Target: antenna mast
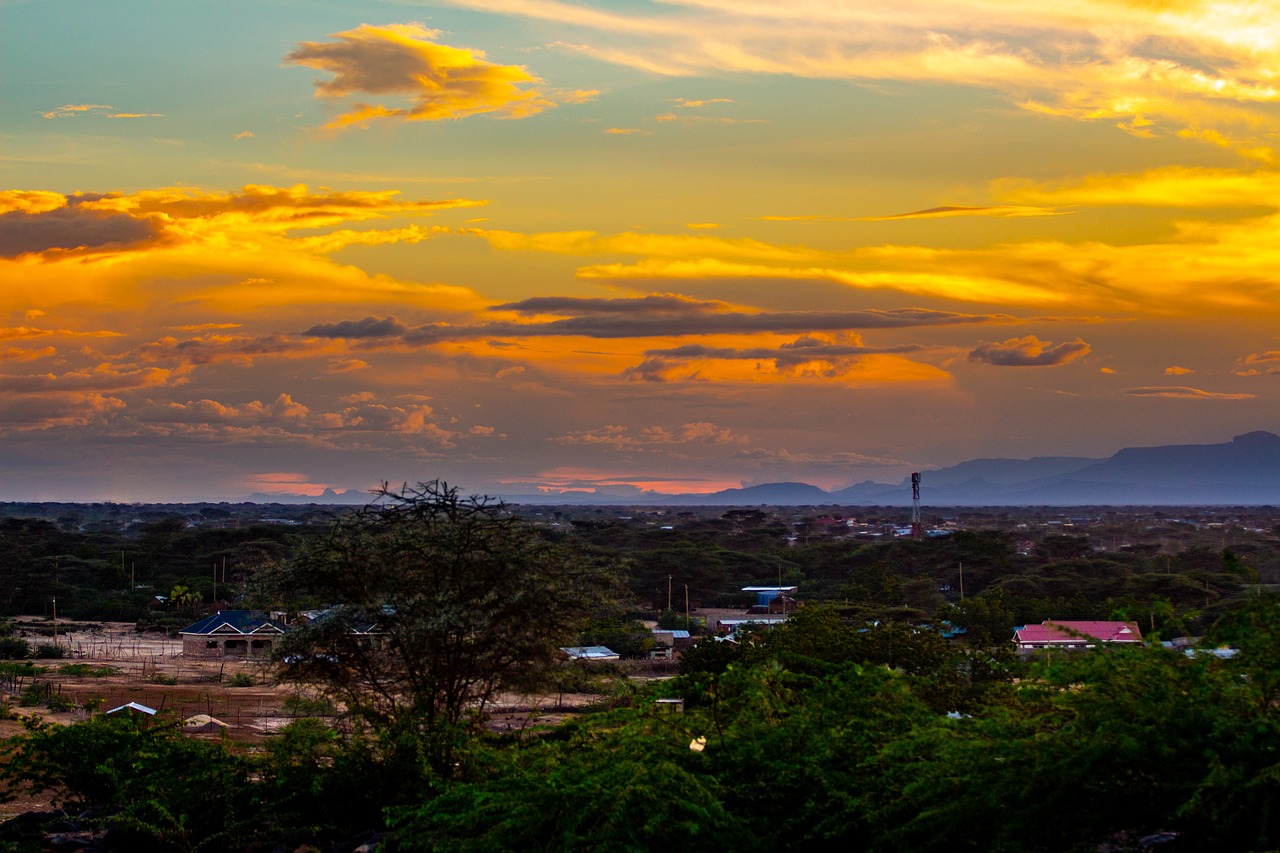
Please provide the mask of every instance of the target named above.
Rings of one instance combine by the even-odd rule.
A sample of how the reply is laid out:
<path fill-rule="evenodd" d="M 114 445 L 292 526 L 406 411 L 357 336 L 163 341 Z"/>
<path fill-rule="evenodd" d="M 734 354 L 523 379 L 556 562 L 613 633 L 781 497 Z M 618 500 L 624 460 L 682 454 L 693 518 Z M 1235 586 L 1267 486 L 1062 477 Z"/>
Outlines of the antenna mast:
<path fill-rule="evenodd" d="M 920 490 L 921 476 L 919 472 L 913 472 L 911 475 L 912 493 L 912 504 L 911 527 L 913 539 L 920 539 L 923 535 L 923 527 L 921 519 L 920 506 Z"/>

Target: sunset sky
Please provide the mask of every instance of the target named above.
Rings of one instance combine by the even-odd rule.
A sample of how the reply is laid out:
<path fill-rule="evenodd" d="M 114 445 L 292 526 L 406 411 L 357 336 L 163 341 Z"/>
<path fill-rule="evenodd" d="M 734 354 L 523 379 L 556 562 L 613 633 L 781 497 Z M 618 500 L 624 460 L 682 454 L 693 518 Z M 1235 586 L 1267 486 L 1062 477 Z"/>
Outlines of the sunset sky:
<path fill-rule="evenodd" d="M 0 2 L 0 500 L 176 500 L 300 494 L 442 478 L 473 493 L 695 491 L 794 480 L 831 489 L 984 456 L 1109 455 L 1123 446 L 1220 442 L 1250 430 L 1280 430 L 1280 16 L 1273 2 L 1173 0 L 808 0 L 241 2 Z"/>

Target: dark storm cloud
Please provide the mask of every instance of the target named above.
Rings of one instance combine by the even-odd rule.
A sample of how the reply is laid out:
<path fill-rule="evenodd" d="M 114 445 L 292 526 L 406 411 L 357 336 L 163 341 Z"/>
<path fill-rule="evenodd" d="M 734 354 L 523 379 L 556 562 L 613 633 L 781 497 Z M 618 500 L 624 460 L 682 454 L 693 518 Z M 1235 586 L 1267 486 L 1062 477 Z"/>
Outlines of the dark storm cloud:
<path fill-rule="evenodd" d="M 1088 354 L 1091 350 L 1090 345 L 1079 338 L 1056 345 L 1038 339 L 1034 336 L 1026 336 L 998 343 L 988 342 L 975 347 L 968 355 L 969 360 L 1001 366 L 1046 366 L 1061 365 Z"/>
<path fill-rule="evenodd" d="M 575 336 L 609 339 L 725 334 L 836 332 L 875 329 L 1010 322 L 1016 318 L 1001 314 L 971 314 L 915 308 L 840 312 L 767 312 L 753 313 L 723 310 L 723 303 L 694 301 L 672 296 L 609 300 L 545 297 L 497 306 L 493 309 L 535 313 L 565 313 L 578 315 L 540 322 L 497 322 L 465 325 L 427 324 L 409 329 L 393 317 L 317 324 L 306 331 L 307 335 L 330 338 L 399 338 L 404 344 L 429 345 L 445 341 L 485 338 L 525 338 L 549 336 Z"/>
<path fill-rule="evenodd" d="M 330 338 L 375 338 L 392 337 L 404 334 L 410 328 L 391 315 L 382 320 L 370 315 L 358 321 L 342 321 L 334 323 L 322 323 L 311 327 L 304 332 L 307 336 Z"/>
<path fill-rule="evenodd" d="M 0 257 L 14 257 L 27 253 L 134 244 L 154 238 L 155 232 L 149 223 L 123 214 L 85 210 L 73 202 L 69 206 L 50 211 L 33 214 L 17 211 L 0 214 Z"/>
<path fill-rule="evenodd" d="M 658 312 L 709 312 L 726 310 L 729 306 L 724 302 L 695 300 L 675 294 L 651 294 L 640 298 L 620 298 L 604 299 L 554 296 L 548 297 L 536 297 L 516 302 L 490 306 L 489 311 L 512 311 L 528 315 L 535 314 L 565 314 L 574 315 Z"/>
<path fill-rule="evenodd" d="M 919 352 L 927 348 L 920 345 L 912 344 L 890 347 L 866 347 L 854 344 L 841 344 L 801 339 L 795 342 L 774 347 L 731 348 L 706 346 L 693 344 L 672 348 L 646 351 L 645 357 L 673 360 L 704 359 L 772 360 L 781 365 L 795 364 L 822 359 L 841 359 L 876 354 L 899 354 Z"/>

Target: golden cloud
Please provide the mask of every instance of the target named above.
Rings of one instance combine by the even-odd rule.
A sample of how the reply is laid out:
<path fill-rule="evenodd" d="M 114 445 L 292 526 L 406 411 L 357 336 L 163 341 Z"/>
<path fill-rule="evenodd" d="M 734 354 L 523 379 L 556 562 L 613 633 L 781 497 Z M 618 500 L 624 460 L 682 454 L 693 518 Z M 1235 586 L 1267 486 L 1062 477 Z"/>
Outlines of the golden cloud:
<path fill-rule="evenodd" d="M 702 77 L 725 72 L 871 81 L 900 80 L 974 86 L 994 90 L 1027 110 L 1084 121 L 1109 121 L 1134 134 L 1189 131 L 1192 139 L 1205 130 L 1241 129 L 1233 148 L 1254 153 L 1280 125 L 1272 106 L 1280 99 L 1274 71 L 1280 58 L 1280 25 L 1270 6 L 1239 0 L 1187 0 L 1175 3 L 1136 3 L 1129 0 L 1099 0 L 1035 5 L 996 0 L 966 0 L 945 4 L 906 4 L 883 0 L 848 5 L 812 0 L 781 4 L 704 0 L 676 0 L 653 12 L 606 12 L 554 0 L 451 0 L 456 5 L 552 21 L 589 32 L 590 36 L 558 46 L 605 61 L 665 75 Z"/>
<path fill-rule="evenodd" d="M 327 255 L 347 246 L 422 241 L 432 232 L 418 227 L 341 229 L 340 225 L 389 217 L 426 216 L 440 210 L 483 204 L 474 200 L 406 201 L 396 191 L 312 193 L 303 185 L 286 188 L 251 185 L 236 193 L 207 192 L 192 188 L 149 190 L 131 194 L 79 194 L 62 197 L 61 205 L 49 194 L 7 192 L 0 200 L 11 211 L 0 215 L 0 254 L 13 257 L 0 265 L 7 286 L 0 298 L 0 310 L 48 309 L 62 303 L 111 303 L 119 308 L 156 310 L 174 303 L 240 310 L 315 304 L 376 303 L 447 306 L 452 311 L 465 311 L 483 303 L 467 288 L 404 282 L 331 261 Z M 324 228 L 335 229 L 322 235 L 295 236 L 293 231 Z"/>
<path fill-rule="evenodd" d="M 1034 217 L 1062 215 L 1062 212 L 1050 208 L 1006 205 L 985 207 L 945 206 L 895 215 L 872 217 L 860 217 L 855 221 L 886 221 L 923 218 L 942 218 L 967 216 L 1012 217 Z"/>
<path fill-rule="evenodd" d="M 359 94 L 404 96 L 412 106 L 398 107 L 357 102 L 326 125 L 331 130 L 364 124 L 373 119 L 412 121 L 455 119 L 483 113 L 509 118 L 525 118 L 557 105 L 532 85 L 543 82 L 522 67 L 498 65 L 485 60 L 483 52 L 452 47 L 432 41 L 440 32 L 414 24 L 378 26 L 362 25 L 352 30 L 333 34 L 336 43 L 302 42 L 284 58 L 286 62 L 332 73 L 333 79 L 316 83 L 317 97 L 333 100 Z M 576 92 L 565 97 L 578 103 L 596 93 Z"/>
<path fill-rule="evenodd" d="M 1157 397 L 1177 399 L 1200 399 L 1237 400 L 1254 399 L 1256 395 L 1247 393 L 1212 392 L 1185 386 L 1150 386 L 1126 389 L 1125 393 L 1130 396 L 1145 397 Z"/>
<path fill-rule="evenodd" d="M 1280 172 L 1265 170 L 1240 170 L 1236 169 L 1170 166 L 1134 174 L 1097 174 L 1083 179 L 1045 184 L 1013 179 L 1003 179 L 992 183 L 992 195 L 1010 200 L 1034 203 L 1101 206 L 1114 205 L 1192 207 L 1280 207 Z"/>

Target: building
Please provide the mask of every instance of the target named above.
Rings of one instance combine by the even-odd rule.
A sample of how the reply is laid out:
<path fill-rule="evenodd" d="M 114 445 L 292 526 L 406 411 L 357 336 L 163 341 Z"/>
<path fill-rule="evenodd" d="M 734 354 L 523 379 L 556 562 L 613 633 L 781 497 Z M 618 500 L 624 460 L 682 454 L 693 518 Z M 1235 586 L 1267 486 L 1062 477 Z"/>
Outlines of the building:
<path fill-rule="evenodd" d="M 617 661 L 621 659 L 619 654 L 604 646 L 587 646 L 585 647 L 563 647 L 559 650 L 572 660 L 591 661 Z"/>
<path fill-rule="evenodd" d="M 183 641 L 183 654 L 190 657 L 234 660 L 269 659 L 275 643 L 285 632 L 284 626 L 261 612 L 245 610 L 222 610 L 179 631 Z"/>
<path fill-rule="evenodd" d="M 1014 631 L 1014 641 L 1019 650 L 1054 649 L 1088 649 L 1100 645 L 1139 645 L 1143 642 L 1139 626 L 1134 622 L 1112 621 L 1086 621 L 1046 620 L 1038 625 L 1018 626 Z"/>

